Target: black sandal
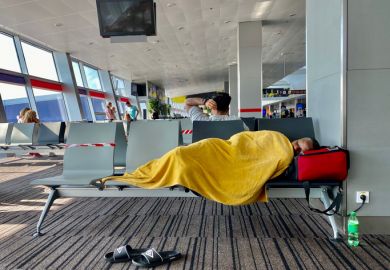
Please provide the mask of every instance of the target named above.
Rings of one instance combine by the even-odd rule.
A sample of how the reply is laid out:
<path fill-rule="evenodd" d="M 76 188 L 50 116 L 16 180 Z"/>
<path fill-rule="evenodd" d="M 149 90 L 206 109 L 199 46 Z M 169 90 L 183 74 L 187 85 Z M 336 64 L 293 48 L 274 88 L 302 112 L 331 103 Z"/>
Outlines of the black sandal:
<path fill-rule="evenodd" d="M 119 247 L 113 252 L 109 252 L 104 256 L 106 260 L 107 261 L 111 263 L 126 262 L 130 261 L 134 258 L 141 255 L 144 252 L 148 250 L 146 249 L 132 249 L 130 245 L 127 245 Z"/>
<path fill-rule="evenodd" d="M 150 249 L 144 252 L 139 256 L 135 258 L 133 258 L 132 263 L 137 266 L 144 267 L 154 267 L 174 261 L 182 257 L 181 253 L 174 251 L 166 251 L 158 252 L 153 248 Z"/>

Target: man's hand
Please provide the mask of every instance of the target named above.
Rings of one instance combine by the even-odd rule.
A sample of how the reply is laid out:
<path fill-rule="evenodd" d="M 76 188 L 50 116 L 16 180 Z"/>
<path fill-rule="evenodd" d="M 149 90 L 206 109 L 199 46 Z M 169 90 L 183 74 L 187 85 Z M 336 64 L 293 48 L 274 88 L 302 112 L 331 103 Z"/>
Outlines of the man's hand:
<path fill-rule="evenodd" d="M 209 99 L 205 102 L 205 106 L 211 109 L 212 110 L 216 110 L 217 108 L 217 104 L 213 99 Z"/>

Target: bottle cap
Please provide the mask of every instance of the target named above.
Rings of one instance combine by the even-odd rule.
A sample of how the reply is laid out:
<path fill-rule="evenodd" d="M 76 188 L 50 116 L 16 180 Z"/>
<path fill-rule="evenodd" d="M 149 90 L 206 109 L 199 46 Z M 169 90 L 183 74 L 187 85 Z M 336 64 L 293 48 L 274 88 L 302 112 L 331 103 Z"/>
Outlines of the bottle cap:
<path fill-rule="evenodd" d="M 356 212 L 352 211 L 351 213 L 350 211 L 350 216 L 355 217 L 356 217 Z"/>

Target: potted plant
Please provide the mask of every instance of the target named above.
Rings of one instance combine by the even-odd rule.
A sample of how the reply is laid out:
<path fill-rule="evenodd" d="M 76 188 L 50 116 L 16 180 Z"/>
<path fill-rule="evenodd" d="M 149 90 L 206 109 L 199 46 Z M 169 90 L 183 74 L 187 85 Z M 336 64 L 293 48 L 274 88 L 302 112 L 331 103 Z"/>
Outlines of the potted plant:
<path fill-rule="evenodd" d="M 152 116 L 152 119 L 158 119 L 158 115 L 160 114 L 160 106 L 161 108 L 160 100 L 156 98 L 150 98 L 147 103 L 147 107 L 148 111 Z"/>

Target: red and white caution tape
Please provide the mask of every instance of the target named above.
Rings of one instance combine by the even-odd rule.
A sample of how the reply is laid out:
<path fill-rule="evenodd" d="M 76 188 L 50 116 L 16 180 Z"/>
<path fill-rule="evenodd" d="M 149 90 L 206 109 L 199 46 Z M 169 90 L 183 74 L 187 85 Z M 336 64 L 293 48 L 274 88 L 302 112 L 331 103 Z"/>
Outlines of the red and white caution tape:
<path fill-rule="evenodd" d="M 95 143 L 93 144 L 65 144 L 65 148 L 84 147 L 114 147 L 117 145 L 114 143 Z"/>
<path fill-rule="evenodd" d="M 185 129 L 187 130 L 182 130 L 182 134 L 192 134 L 193 132 L 193 130 Z"/>

